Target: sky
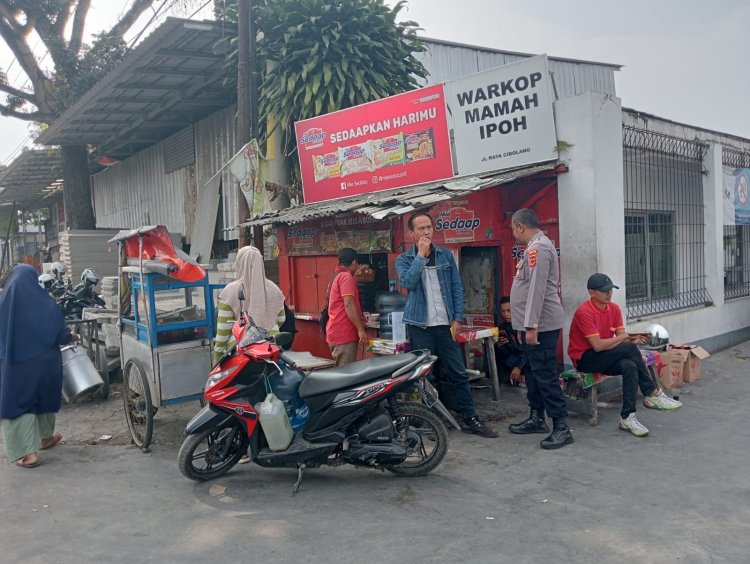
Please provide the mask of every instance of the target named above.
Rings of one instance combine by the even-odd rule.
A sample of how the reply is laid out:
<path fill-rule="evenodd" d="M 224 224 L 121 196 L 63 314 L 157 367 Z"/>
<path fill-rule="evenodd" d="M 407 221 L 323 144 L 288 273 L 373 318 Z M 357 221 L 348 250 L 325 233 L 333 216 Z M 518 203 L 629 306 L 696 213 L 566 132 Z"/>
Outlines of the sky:
<path fill-rule="evenodd" d="M 746 67 L 750 51 L 750 3 L 745 0 L 714 0 L 710 3 L 696 0 L 506 0 L 409 0 L 399 19 L 415 20 L 424 30 L 422 34 L 433 38 L 506 50 L 619 64 L 624 68 L 615 74 L 617 92 L 624 106 L 679 122 L 750 138 L 750 74 Z M 27 123 L 12 118 L 0 117 L 0 164 L 6 164 L 15 157 L 20 146 L 29 145 Z M 92 33 L 109 25 L 129 0 L 94 0 L 88 31 Z M 0 45 L 0 68 L 7 69 L 13 57 Z M 19 86 L 23 81 L 15 64 L 8 73 L 12 85 Z M 394 5 L 396 0 L 386 0 L 387 4 Z"/>

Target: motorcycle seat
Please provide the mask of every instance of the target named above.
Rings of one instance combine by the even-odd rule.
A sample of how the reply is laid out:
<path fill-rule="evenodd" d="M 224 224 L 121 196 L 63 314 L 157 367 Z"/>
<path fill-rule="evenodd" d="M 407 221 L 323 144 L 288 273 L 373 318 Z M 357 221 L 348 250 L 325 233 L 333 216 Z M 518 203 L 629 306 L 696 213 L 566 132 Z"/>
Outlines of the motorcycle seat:
<path fill-rule="evenodd" d="M 299 395 L 304 398 L 334 391 L 370 381 L 380 377 L 388 375 L 414 362 L 417 358 L 414 354 L 410 353 L 378 357 L 360 361 L 341 367 L 317 370 L 311 373 L 304 378 L 299 388 Z"/>

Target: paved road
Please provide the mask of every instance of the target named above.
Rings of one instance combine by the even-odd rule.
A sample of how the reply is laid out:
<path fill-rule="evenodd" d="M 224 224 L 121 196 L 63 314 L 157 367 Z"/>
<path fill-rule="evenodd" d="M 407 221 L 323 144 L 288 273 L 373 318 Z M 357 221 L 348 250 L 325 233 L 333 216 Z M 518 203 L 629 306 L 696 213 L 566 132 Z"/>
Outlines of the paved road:
<path fill-rule="evenodd" d="M 617 429 L 618 406 L 601 410 L 601 425 L 592 429 L 581 415 L 571 418 L 577 443 L 554 453 L 540 450 L 537 437 L 520 437 L 505 433 L 493 441 L 452 432 L 449 457 L 433 475 L 420 479 L 406 479 L 375 471 L 349 468 L 324 469 L 308 472 L 298 497 L 289 495 L 296 471 L 240 466 L 214 483 L 197 484 L 182 478 L 175 464 L 180 432 L 193 406 L 159 411 L 153 451 L 147 455 L 127 445 L 113 403 L 67 406 L 60 415 L 60 427 L 68 442 L 45 454 L 45 464 L 31 471 L 0 464 L 0 562 L 60 563 L 233 562 L 494 562 L 532 563 L 557 562 L 594 563 L 609 562 L 747 562 L 750 546 L 749 427 L 746 420 L 750 359 L 750 342 L 704 360 L 704 379 L 682 390 L 683 410 L 669 414 L 640 409 L 641 420 L 651 429 L 651 436 L 640 440 Z M 514 389 L 503 402 L 519 409 L 524 400 Z"/>

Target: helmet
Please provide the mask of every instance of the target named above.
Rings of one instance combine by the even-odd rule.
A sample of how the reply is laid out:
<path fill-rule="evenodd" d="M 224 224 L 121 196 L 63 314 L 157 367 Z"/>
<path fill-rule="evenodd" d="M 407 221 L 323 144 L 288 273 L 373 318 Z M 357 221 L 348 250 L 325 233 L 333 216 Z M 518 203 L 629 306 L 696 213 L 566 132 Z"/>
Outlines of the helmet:
<path fill-rule="evenodd" d="M 46 273 L 39 276 L 38 279 L 40 285 L 45 291 L 50 291 L 55 281 L 55 277 L 51 274 Z"/>
<path fill-rule="evenodd" d="M 81 282 L 91 284 L 92 286 L 98 284 L 100 280 L 99 275 L 93 269 L 87 268 L 82 272 L 81 277 Z"/>
<path fill-rule="evenodd" d="M 665 327 L 658 324 L 651 324 L 646 328 L 645 332 L 651 333 L 651 337 L 647 343 L 647 348 L 654 350 L 664 350 L 669 342 L 669 334 Z"/>
<path fill-rule="evenodd" d="M 57 278 L 61 279 L 66 272 L 66 268 L 63 262 L 53 262 L 50 268 L 50 272 Z"/>

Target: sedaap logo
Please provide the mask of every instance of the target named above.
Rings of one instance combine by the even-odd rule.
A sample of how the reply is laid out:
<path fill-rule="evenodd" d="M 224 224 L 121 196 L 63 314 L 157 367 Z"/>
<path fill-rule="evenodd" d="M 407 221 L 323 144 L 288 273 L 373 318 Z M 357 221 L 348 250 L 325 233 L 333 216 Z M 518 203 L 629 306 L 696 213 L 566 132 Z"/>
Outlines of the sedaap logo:
<path fill-rule="evenodd" d="M 288 234 L 289 239 L 311 239 L 317 232 L 317 228 L 313 227 L 302 227 L 294 226 L 289 229 Z"/>
<path fill-rule="evenodd" d="M 474 217 L 474 211 L 463 208 L 452 208 L 448 210 L 440 212 L 439 216 L 435 219 L 435 231 L 451 231 L 458 235 L 463 235 L 472 234 L 480 226 L 481 220 Z"/>
<path fill-rule="evenodd" d="M 307 148 L 312 148 L 317 147 L 322 145 L 327 135 L 325 131 L 321 128 L 311 128 L 303 133 L 299 140 L 299 144 Z"/>

